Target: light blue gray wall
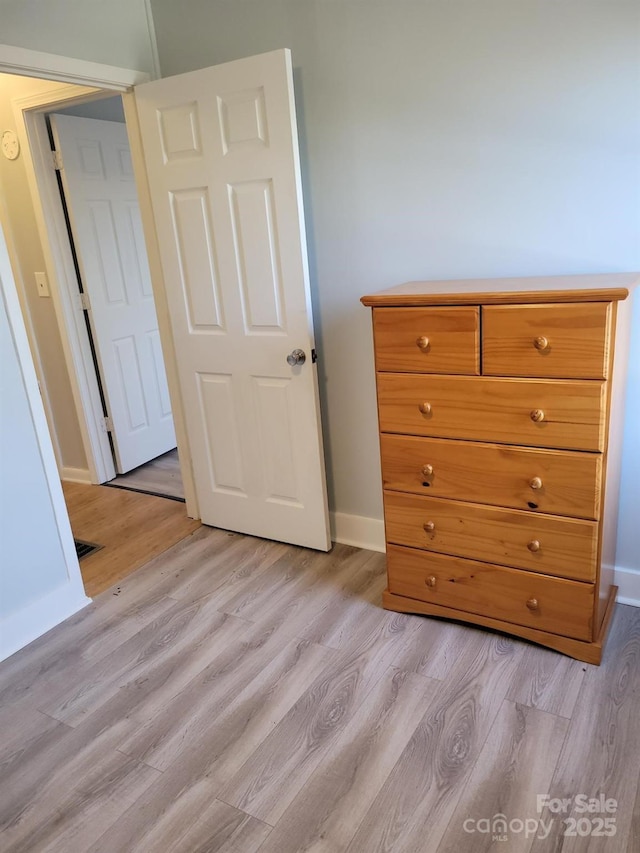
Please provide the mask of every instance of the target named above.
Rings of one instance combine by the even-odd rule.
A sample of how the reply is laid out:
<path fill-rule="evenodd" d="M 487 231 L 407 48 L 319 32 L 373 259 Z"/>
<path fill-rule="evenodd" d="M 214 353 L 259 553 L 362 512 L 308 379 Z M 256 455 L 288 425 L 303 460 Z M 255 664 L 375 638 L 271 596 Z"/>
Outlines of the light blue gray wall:
<path fill-rule="evenodd" d="M 0 379 L 0 661 L 4 659 L 88 604 L 90 600 L 85 596 L 64 501 L 35 372 L 29 353 L 28 343 L 5 238 L 11 235 L 4 204 L 4 193 L 0 192 Z"/>
<path fill-rule="evenodd" d="M 621 502 L 621 513 L 618 531 L 618 541 L 616 559 L 617 566 L 634 570 L 640 572 L 640 289 L 635 293 L 633 326 L 635 333 L 632 342 L 629 363 L 629 376 L 626 409 L 623 467 L 620 496 Z"/>
<path fill-rule="evenodd" d="M 148 24 L 145 0 L 0 0 L 0 43 L 80 59 L 153 73 L 155 44 Z"/>
<path fill-rule="evenodd" d="M 12 286 L 7 279 L 10 274 L 3 255 L 4 247 L 0 241 L 0 632 L 4 620 L 25 609 L 37 599 L 66 584 L 68 580 L 66 566 L 29 403 L 3 297 L 3 288 Z M 0 642 L 0 648 L 8 641 L 4 636 Z"/>
<path fill-rule="evenodd" d="M 293 52 L 312 279 L 321 357 L 321 378 L 332 509 L 342 512 L 381 518 L 381 508 L 372 353 L 368 311 L 358 304 L 360 295 L 409 279 L 583 273 L 640 270 L 640 146 L 639 57 L 640 5 L 634 0 L 273 0 L 151 0 L 163 77 L 286 46 Z M 640 544 L 637 477 L 626 476 L 621 529 L 623 564 L 640 569 Z M 640 457 L 640 376 L 633 371 L 625 454 L 626 472 L 637 471 Z M 635 355 L 637 359 L 640 319 L 636 313 Z"/>

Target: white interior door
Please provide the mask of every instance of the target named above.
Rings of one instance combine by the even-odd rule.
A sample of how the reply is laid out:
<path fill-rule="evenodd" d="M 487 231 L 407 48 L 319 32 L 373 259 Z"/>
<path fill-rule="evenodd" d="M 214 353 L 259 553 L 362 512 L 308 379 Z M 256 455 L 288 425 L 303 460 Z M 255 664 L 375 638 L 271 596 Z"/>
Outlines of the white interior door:
<path fill-rule="evenodd" d="M 124 473 L 174 448 L 176 441 L 146 252 L 126 129 L 122 123 L 63 115 L 51 116 L 56 148 L 62 155 L 62 178 L 84 290 L 89 298 L 89 314 L 104 393 L 111 423 L 117 471 Z"/>
<path fill-rule="evenodd" d="M 290 52 L 279 51 L 140 85 L 135 93 L 172 325 L 199 505 L 204 523 L 260 536 L 327 550 L 330 543 L 311 311 Z M 306 354 L 304 363 L 290 365 L 286 358 L 297 349 Z"/>

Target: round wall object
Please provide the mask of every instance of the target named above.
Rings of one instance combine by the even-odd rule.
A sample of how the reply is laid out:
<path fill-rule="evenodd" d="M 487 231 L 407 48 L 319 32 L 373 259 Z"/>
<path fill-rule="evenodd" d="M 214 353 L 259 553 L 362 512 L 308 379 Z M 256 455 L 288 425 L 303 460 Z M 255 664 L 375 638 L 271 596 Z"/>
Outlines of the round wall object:
<path fill-rule="evenodd" d="M 3 131 L 1 143 L 2 151 L 5 157 L 10 160 L 15 160 L 19 156 L 20 150 L 19 140 L 15 132 L 11 130 Z"/>

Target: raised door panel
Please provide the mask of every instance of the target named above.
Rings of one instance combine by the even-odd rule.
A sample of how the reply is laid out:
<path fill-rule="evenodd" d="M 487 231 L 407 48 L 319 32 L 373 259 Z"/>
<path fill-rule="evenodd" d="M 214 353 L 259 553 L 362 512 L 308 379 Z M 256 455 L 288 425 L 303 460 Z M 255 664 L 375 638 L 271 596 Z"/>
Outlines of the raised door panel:
<path fill-rule="evenodd" d="M 387 550 L 389 592 L 458 610 L 461 618 L 468 612 L 585 641 L 593 640 L 594 586 L 490 564 L 390 545 Z"/>
<path fill-rule="evenodd" d="M 246 334 L 286 334 L 285 302 L 282 288 L 281 261 L 277 243 L 273 183 L 270 179 L 231 185 L 229 191 L 232 224 L 244 328 Z"/>
<path fill-rule="evenodd" d="M 148 426 L 148 417 L 146 409 L 144 392 L 142 384 L 140 359 L 134 336 L 128 336 L 114 341 L 113 344 L 124 401 L 127 419 L 128 431 L 132 433 Z"/>
<path fill-rule="evenodd" d="M 429 497 L 422 497 L 395 492 L 385 492 L 385 522 L 388 541 L 432 551 L 476 559 L 567 578 L 590 582 L 595 580 L 597 559 L 598 527 L 596 522 L 564 518 Z"/>
<path fill-rule="evenodd" d="M 528 446 L 595 451 L 605 450 L 605 382 L 510 379 L 475 377 L 379 373 L 377 377 L 380 431 L 436 437 L 498 442 Z"/>
<path fill-rule="evenodd" d="M 257 402 L 257 418 L 259 426 L 260 455 L 264 462 L 264 490 L 266 502 L 275 503 L 282 503 L 302 507 L 295 456 L 296 444 L 292 426 L 295 422 L 294 404 L 290 378 L 276 379 L 268 377 L 253 377 L 255 398 Z"/>
<path fill-rule="evenodd" d="M 521 448 L 513 446 L 387 434 L 381 434 L 381 446 L 383 485 L 385 489 L 574 517 L 598 519 L 600 515 L 602 458 L 601 454 Z"/>
<path fill-rule="evenodd" d="M 192 189 L 176 190 L 170 194 L 173 237 L 177 251 L 178 278 L 188 329 L 191 334 L 225 332 L 222 298 L 220 290 L 215 238 L 211 225 L 209 192 L 207 188 L 197 187 Z"/>
<path fill-rule="evenodd" d="M 245 476 L 242 450 L 239 438 L 239 433 L 236 398 L 232 375 L 216 374 L 198 374 L 199 407 L 206 450 L 206 467 L 201 470 L 201 477 L 206 475 L 211 491 L 246 497 Z"/>

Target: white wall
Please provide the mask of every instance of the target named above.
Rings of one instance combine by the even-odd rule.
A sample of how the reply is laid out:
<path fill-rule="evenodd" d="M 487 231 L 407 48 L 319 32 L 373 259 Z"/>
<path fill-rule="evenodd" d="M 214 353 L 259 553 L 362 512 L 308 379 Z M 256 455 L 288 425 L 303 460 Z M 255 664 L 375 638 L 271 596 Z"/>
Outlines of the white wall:
<path fill-rule="evenodd" d="M 331 506 L 340 513 L 381 518 L 381 505 L 370 318 L 358 302 L 360 295 L 409 279 L 614 272 L 640 270 L 639 85 L 640 6 L 633 0 L 454 0 L 186 0 L 151 0 L 163 76 L 282 47 L 292 48 L 320 363 Z M 639 570 L 637 481 L 625 483 L 620 536 L 628 566 Z M 632 401 L 626 438 L 625 465 L 630 471 L 640 458 L 640 413 Z M 636 370 L 630 389 L 631 401 L 640 398 L 640 382 Z"/>
<path fill-rule="evenodd" d="M 0 43 L 126 68 L 134 69 L 154 74 L 155 42 L 146 0 L 0 0 Z"/>
<path fill-rule="evenodd" d="M 3 235 L 0 230 L 0 661 L 89 602 L 85 597 L 63 499 L 27 343 Z"/>

